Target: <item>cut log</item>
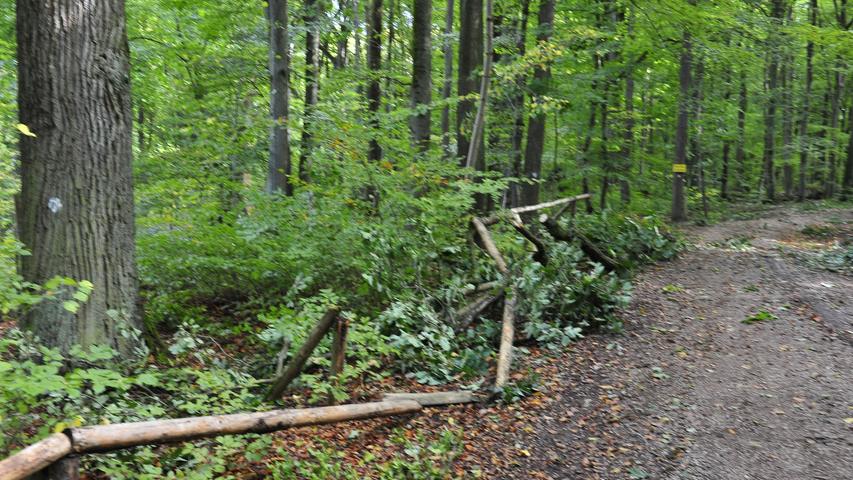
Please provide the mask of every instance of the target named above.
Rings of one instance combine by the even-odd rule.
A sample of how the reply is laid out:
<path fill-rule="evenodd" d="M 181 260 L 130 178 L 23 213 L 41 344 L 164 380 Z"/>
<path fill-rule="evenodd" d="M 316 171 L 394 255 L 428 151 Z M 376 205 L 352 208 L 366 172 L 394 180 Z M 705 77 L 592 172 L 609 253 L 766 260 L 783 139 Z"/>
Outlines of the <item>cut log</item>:
<path fill-rule="evenodd" d="M 547 249 L 546 245 L 519 221 L 513 221 L 512 224 L 515 229 L 525 238 L 535 246 L 536 250 L 533 256 L 533 259 L 542 265 L 547 265 L 548 260 Z"/>
<path fill-rule="evenodd" d="M 383 401 L 395 401 L 410 400 L 418 402 L 421 406 L 431 406 L 457 404 L 473 403 L 479 400 L 472 391 L 450 391 L 448 392 L 418 393 L 399 392 L 401 393 L 387 393 L 383 395 Z"/>
<path fill-rule="evenodd" d="M 339 308 L 331 308 L 324 315 L 311 332 L 305 342 L 288 365 L 284 372 L 276 379 L 265 398 L 268 401 L 279 398 L 288 386 L 301 372 L 308 359 L 323 337 L 335 322 L 335 320 L 340 310 Z"/>
<path fill-rule="evenodd" d="M 486 227 L 478 217 L 472 218 L 472 223 L 481 239 L 483 246 L 486 251 L 494 260 L 499 271 L 503 274 L 508 274 L 508 268 L 506 263 L 497 248 L 493 240 L 491 235 Z"/>
<path fill-rule="evenodd" d="M 72 443 L 68 436 L 62 433 L 56 433 L 24 449 L 4 460 L 0 461 L 0 480 L 16 480 L 23 479 L 44 469 L 72 452 Z"/>
<path fill-rule="evenodd" d="M 68 455 L 43 470 L 38 474 L 31 477 L 26 480 L 79 480 L 80 476 L 80 456 L 76 455 Z"/>
<path fill-rule="evenodd" d="M 262 433 L 297 427 L 328 424 L 347 421 L 414 413 L 422 409 L 421 403 L 411 400 L 401 400 L 301 409 L 289 409 L 263 412 L 163 420 L 72 428 L 68 432 L 72 440 L 74 453 L 104 452 L 136 446 L 168 443 L 233 434 Z"/>
<path fill-rule="evenodd" d="M 507 382 L 509 375 L 512 358 L 512 353 L 514 334 L 514 329 L 515 309 L 517 294 L 514 285 L 505 299 L 502 322 L 502 326 L 501 337 L 494 389 L 496 392 L 501 390 Z"/>

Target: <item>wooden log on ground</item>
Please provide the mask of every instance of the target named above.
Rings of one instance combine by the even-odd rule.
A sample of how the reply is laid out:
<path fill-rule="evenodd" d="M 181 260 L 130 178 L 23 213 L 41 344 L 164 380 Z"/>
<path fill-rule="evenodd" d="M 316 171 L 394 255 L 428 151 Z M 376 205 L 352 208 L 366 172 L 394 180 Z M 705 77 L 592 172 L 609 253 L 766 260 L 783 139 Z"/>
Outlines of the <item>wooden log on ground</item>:
<path fill-rule="evenodd" d="M 454 317 L 456 325 L 454 329 L 457 333 L 466 329 L 482 312 L 493 304 L 498 300 L 503 297 L 504 293 L 500 292 L 496 294 L 486 292 L 477 297 L 474 301 L 470 303 L 455 313 Z"/>
<path fill-rule="evenodd" d="M 521 221 L 513 221 L 512 224 L 516 231 L 520 233 L 523 237 L 529 241 L 535 246 L 536 250 L 533 256 L 534 260 L 543 265 L 547 265 L 548 260 L 547 249 L 546 245 L 528 229 L 524 225 Z"/>
<path fill-rule="evenodd" d="M 472 391 L 449 391 L 447 392 L 417 393 L 400 392 L 398 393 L 387 393 L 383 395 L 383 401 L 395 401 L 410 400 L 418 402 L 421 406 L 431 406 L 472 403 L 479 400 Z"/>
<path fill-rule="evenodd" d="M 69 437 L 62 433 L 56 433 L 24 449 L 4 460 L 0 461 L 0 480 L 16 480 L 23 479 L 40 471 L 66 456 L 72 453 L 72 443 Z"/>
<path fill-rule="evenodd" d="M 331 351 L 331 358 L 330 375 L 333 379 L 335 388 L 341 384 L 337 377 L 343 372 L 345 366 L 346 346 L 349 324 L 349 319 L 339 317 L 335 323 Z M 329 404 L 334 405 L 338 403 L 334 397 L 334 393 L 329 393 Z"/>
<path fill-rule="evenodd" d="M 508 380 L 512 358 L 512 353 L 514 334 L 514 329 L 515 309 L 517 294 L 515 287 L 512 287 L 505 300 L 503 313 L 501 337 L 494 389 L 495 393 L 499 391 L 504 387 Z"/>
<path fill-rule="evenodd" d="M 484 248 L 488 254 L 492 257 L 496 264 L 499 271 L 503 274 L 508 274 L 508 268 L 506 263 L 497 248 L 489 231 L 479 218 L 475 217 L 472 219 L 472 223 L 481 239 Z"/>
<path fill-rule="evenodd" d="M 288 365 L 284 372 L 275 380 L 265 398 L 268 401 L 279 398 L 288 386 L 301 372 L 308 359 L 323 337 L 335 322 L 335 320 L 340 310 L 339 308 L 330 308 L 323 316 L 311 332 L 305 342 Z"/>
<path fill-rule="evenodd" d="M 77 453 L 103 452 L 136 446 L 168 443 L 223 435 L 253 433 L 265 433 L 289 428 L 336 423 L 340 422 L 413 413 L 422 410 L 421 404 L 411 400 L 403 400 L 302 409 L 290 409 L 262 412 L 163 420 L 72 428 L 68 432 L 72 440 L 73 451 Z"/>
<path fill-rule="evenodd" d="M 562 229 L 555 219 L 549 218 L 544 221 L 545 228 L 553 238 L 561 241 L 570 242 L 577 238 L 580 242 L 582 251 L 592 260 L 601 264 L 609 271 L 613 271 L 619 269 L 619 263 L 600 250 L 595 244 L 584 235 L 577 231 L 569 232 Z"/>

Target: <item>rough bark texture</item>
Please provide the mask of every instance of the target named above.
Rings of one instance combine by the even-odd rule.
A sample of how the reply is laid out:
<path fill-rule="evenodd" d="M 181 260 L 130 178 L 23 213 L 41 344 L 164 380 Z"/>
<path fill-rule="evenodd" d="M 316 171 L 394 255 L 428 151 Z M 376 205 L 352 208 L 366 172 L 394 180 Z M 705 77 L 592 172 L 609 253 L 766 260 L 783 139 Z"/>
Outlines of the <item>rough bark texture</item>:
<path fill-rule="evenodd" d="M 445 154 L 450 156 L 450 110 L 449 99 L 452 93 L 453 75 L 453 59 L 454 57 L 452 37 L 454 22 L 454 0 L 446 0 L 446 10 L 443 46 L 444 69 L 442 93 L 442 98 L 445 103 L 442 110 L 441 122 L 442 144 Z"/>
<path fill-rule="evenodd" d="M 691 89 L 692 38 L 689 32 L 685 31 L 683 35 L 682 48 L 680 61 L 679 80 L 680 89 L 675 142 L 675 155 L 674 164 L 686 165 L 687 159 L 688 128 L 690 108 L 689 108 Z M 673 191 L 671 216 L 673 221 L 685 221 L 687 216 L 684 187 L 685 173 L 673 172 Z"/>
<path fill-rule="evenodd" d="M 44 469 L 72 452 L 72 445 L 68 436 L 62 433 L 55 433 L 36 443 L 27 447 L 8 458 L 0 461 L 0 479 L 5 480 L 25 478 Z"/>
<path fill-rule="evenodd" d="M 86 1 L 56 0 L 35 2 L 19 0 L 17 6 L 18 105 L 20 119 L 37 137 L 21 136 L 20 145 L 22 191 L 17 206 L 20 239 L 33 255 L 21 258 L 21 273 L 28 282 L 43 283 L 56 275 L 94 283 L 93 296 L 74 314 L 64 309 L 60 301 L 44 301 L 32 308 L 22 320 L 22 326 L 35 332 L 46 345 L 66 349 L 73 344 L 107 344 L 128 353 L 135 341 L 120 335 L 125 326 L 141 327 L 137 305 L 137 276 L 134 259 L 134 223 L 131 146 L 132 142 L 129 61 L 123 0 Z"/>
<path fill-rule="evenodd" d="M 303 124 L 299 165 L 299 179 L 305 182 L 310 182 L 311 160 L 314 145 L 312 129 L 315 112 L 318 101 L 319 79 L 319 53 L 318 8 L 316 0 L 305 0 L 304 6 L 305 12 L 304 20 L 306 27 L 305 64 L 305 91 Z"/>
<path fill-rule="evenodd" d="M 422 150 L 428 150 L 430 141 L 430 128 L 431 120 L 430 109 L 432 85 L 431 81 L 432 59 L 431 42 L 432 14 L 432 0 L 414 0 L 413 17 L 413 34 L 412 57 L 413 65 L 411 94 L 413 107 L 416 111 L 411 120 L 411 126 L 414 143 Z"/>
<path fill-rule="evenodd" d="M 269 0 L 268 14 L 270 30 L 269 63 L 271 85 L 270 100 L 270 110 L 272 122 L 268 166 L 267 190 L 270 194 L 277 192 L 292 196 L 293 190 L 289 178 L 292 172 L 290 153 L 288 121 L 289 107 L 289 45 L 287 0 Z"/>
<path fill-rule="evenodd" d="M 534 182 L 522 185 L 521 194 L 521 205 L 530 205 L 538 203 L 540 187 L 539 182 L 541 175 L 541 164 L 544 145 L 546 115 L 540 112 L 530 116 L 528 123 L 527 143 L 525 149 L 524 176 Z M 541 0 L 538 16 L 538 22 L 537 41 L 541 43 L 548 42 L 550 38 L 554 19 L 555 0 Z M 537 66 L 534 72 L 534 77 L 531 87 L 534 95 L 539 96 L 544 95 L 551 78 L 550 66 Z M 535 101 L 541 101 L 538 97 Z"/>
<path fill-rule="evenodd" d="M 381 101 L 380 75 L 381 63 L 381 53 L 382 45 L 381 41 L 382 23 L 382 0 L 372 0 L 369 19 L 367 27 L 368 46 L 367 53 L 367 61 L 370 79 L 368 85 L 367 93 L 368 109 L 370 118 L 369 120 L 373 130 L 368 149 L 368 160 L 378 162 L 382 156 L 382 150 L 377 139 L 379 126 L 378 117 Z"/>
<path fill-rule="evenodd" d="M 634 117 L 634 93 L 635 89 L 634 72 L 634 60 L 630 57 L 626 60 L 625 83 L 625 121 L 623 133 L 623 140 L 621 148 L 622 164 L 621 162 L 620 198 L 623 205 L 629 205 L 631 198 L 631 194 L 629 178 L 631 174 L 632 164 L 631 158 L 633 149 L 635 120 Z M 634 13 L 632 4 L 629 10 L 629 17 L 627 26 L 629 38 L 633 38 L 633 31 Z"/>

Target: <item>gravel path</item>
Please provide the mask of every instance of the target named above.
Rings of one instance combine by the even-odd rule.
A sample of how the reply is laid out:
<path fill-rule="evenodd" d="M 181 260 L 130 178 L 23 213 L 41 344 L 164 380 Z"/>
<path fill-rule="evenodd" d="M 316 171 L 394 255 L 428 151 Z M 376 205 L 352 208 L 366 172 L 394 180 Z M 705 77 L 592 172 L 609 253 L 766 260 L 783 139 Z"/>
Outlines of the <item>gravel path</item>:
<path fill-rule="evenodd" d="M 798 212 L 780 209 L 759 220 L 725 222 L 715 226 L 685 229 L 696 246 L 677 260 L 651 268 L 637 277 L 634 302 L 625 313 L 626 331 L 623 335 L 592 337 L 576 344 L 549 395 L 553 401 L 536 414 L 532 427 L 510 435 L 526 453 L 508 467 L 491 474 L 489 478 L 596 479 L 833 479 L 853 479 L 853 278 L 810 266 L 800 258 L 823 244 L 799 233 L 805 226 L 831 222 L 835 238 L 850 237 L 853 226 L 853 211 Z M 767 320 L 746 324 L 743 320 L 760 312 L 767 312 Z"/>

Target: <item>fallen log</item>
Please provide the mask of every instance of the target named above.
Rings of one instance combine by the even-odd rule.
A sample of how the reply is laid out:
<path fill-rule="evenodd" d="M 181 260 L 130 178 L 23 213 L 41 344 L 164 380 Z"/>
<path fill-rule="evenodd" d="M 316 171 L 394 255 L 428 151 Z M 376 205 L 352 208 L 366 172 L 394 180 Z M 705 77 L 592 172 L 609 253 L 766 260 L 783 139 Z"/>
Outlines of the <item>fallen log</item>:
<path fill-rule="evenodd" d="M 501 390 L 507 382 L 509 375 L 512 358 L 512 353 L 514 334 L 514 329 L 515 309 L 517 294 L 514 285 L 505 299 L 502 322 L 501 338 L 494 390 L 496 392 Z"/>
<path fill-rule="evenodd" d="M 512 208 L 511 211 L 517 214 L 526 213 L 564 204 L 577 202 L 577 201 L 590 198 L 591 194 L 582 194 L 576 196 L 564 198 L 548 202 L 532 205 Z"/>
<path fill-rule="evenodd" d="M 488 292 L 479 296 L 472 302 L 453 314 L 456 325 L 454 329 L 457 333 L 464 330 L 485 310 L 505 295 L 502 291 L 494 295 Z"/>
<path fill-rule="evenodd" d="M 382 396 L 383 401 L 399 401 L 406 400 L 415 401 L 424 406 L 431 406 L 472 403 L 479 401 L 472 391 L 450 391 L 448 392 L 416 393 L 401 392 L 397 393 L 387 393 Z"/>
<path fill-rule="evenodd" d="M 273 385 L 265 397 L 265 400 L 269 401 L 280 397 L 287 387 L 301 372 L 308 359 L 323 337 L 335 322 L 340 309 L 336 307 L 328 310 L 311 332 L 305 342 L 288 365 L 284 372 L 274 381 Z"/>
<path fill-rule="evenodd" d="M 498 250 L 491 235 L 486 227 L 478 217 L 472 218 L 472 223 L 481 239 L 483 246 L 486 251 L 492 258 L 495 262 L 498 269 L 502 274 L 508 274 L 508 269 L 507 264 Z"/>
<path fill-rule="evenodd" d="M 69 437 L 62 433 L 55 433 L 36 443 L 25 448 L 14 455 L 0 462 L 0 480 L 16 480 L 25 478 L 40 471 L 66 456 L 72 452 L 72 443 Z"/>
<path fill-rule="evenodd" d="M 168 443 L 230 434 L 263 433 L 297 427 L 328 424 L 347 421 L 414 413 L 422 409 L 421 403 L 411 400 L 400 400 L 302 409 L 289 409 L 264 412 L 149 421 L 73 428 L 67 431 L 71 439 L 70 445 L 76 453 L 104 452 L 136 446 Z M 60 457 L 53 457 L 52 461 Z"/>
<path fill-rule="evenodd" d="M 576 238 L 580 241 L 581 249 L 587 256 L 590 259 L 603 265 L 607 271 L 612 271 L 617 270 L 620 266 L 618 262 L 610 257 L 602 251 L 582 233 L 577 231 L 570 232 L 561 228 L 555 219 L 551 218 L 547 218 L 544 222 L 544 226 L 551 236 L 556 240 L 567 242 L 571 242 Z"/>
<path fill-rule="evenodd" d="M 546 245 L 528 229 L 524 225 L 521 221 L 513 221 L 512 224 L 516 231 L 533 244 L 536 250 L 533 255 L 533 259 L 542 265 L 547 265 L 548 260 L 547 249 Z"/>

